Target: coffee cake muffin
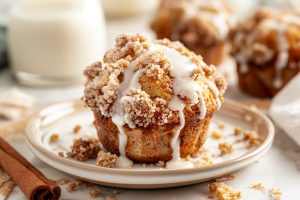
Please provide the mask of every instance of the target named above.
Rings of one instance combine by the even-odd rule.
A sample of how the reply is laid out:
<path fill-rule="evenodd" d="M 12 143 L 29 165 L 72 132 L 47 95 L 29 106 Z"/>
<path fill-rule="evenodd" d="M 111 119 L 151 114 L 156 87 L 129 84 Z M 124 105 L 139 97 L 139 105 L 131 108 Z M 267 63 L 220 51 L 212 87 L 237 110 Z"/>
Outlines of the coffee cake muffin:
<path fill-rule="evenodd" d="M 223 0 L 162 0 L 161 4 L 156 16 L 151 25 L 151 27 L 155 32 L 159 39 L 168 38 L 175 41 L 178 40 L 182 42 L 186 47 L 198 54 L 202 55 L 206 63 L 210 64 L 219 65 L 229 53 L 228 33 L 236 25 L 235 18 L 229 7 L 225 3 Z"/>
<path fill-rule="evenodd" d="M 105 149 L 112 153 L 139 163 L 154 163 L 160 161 L 177 161 L 188 156 L 199 149 L 206 140 L 207 130 L 213 114 L 221 105 L 223 101 L 223 94 L 226 88 L 224 78 L 216 74 L 215 66 L 205 64 L 200 56 L 188 50 L 180 42 L 171 42 L 167 39 L 159 40 L 151 43 L 143 36 L 137 34 L 132 36 L 126 35 L 117 36 L 115 48 L 107 52 L 102 62 L 98 62 L 88 67 L 84 72 L 87 78 L 84 95 L 84 102 L 93 111 L 95 118 L 95 123 L 99 138 Z"/>
<path fill-rule="evenodd" d="M 237 62 L 238 75 L 240 88 L 245 92 L 251 95 L 259 97 L 272 97 L 298 73 L 300 69 L 300 18 L 299 14 L 288 12 L 271 10 L 263 8 L 261 8 L 251 17 L 244 22 L 240 23 L 232 33 L 232 54 Z"/>

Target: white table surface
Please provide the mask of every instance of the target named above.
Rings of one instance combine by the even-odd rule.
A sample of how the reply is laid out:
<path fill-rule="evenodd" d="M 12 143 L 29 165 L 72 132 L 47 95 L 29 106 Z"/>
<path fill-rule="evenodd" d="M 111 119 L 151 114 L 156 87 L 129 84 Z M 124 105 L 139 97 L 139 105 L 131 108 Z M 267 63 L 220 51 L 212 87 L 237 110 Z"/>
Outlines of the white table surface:
<path fill-rule="evenodd" d="M 273 188 L 279 188 L 283 193 L 282 199 L 293 200 L 300 199 L 300 147 L 295 144 L 286 134 L 277 129 L 275 139 L 273 146 L 263 158 L 257 162 L 235 173 L 236 177 L 233 181 L 227 183 L 238 190 L 242 191 L 242 199 L 251 200 L 258 199 L 260 200 L 269 199 L 268 189 Z M 208 192 L 207 188 L 208 182 L 205 183 L 182 187 L 156 190 L 134 190 L 106 188 L 109 191 L 117 190 L 120 194 L 116 197 L 121 200 L 133 200 L 137 199 L 150 200 L 181 200 L 179 199 L 191 200 L 208 199 Z M 80 85 L 57 88 L 29 88 L 17 84 L 10 74 L 8 70 L 0 71 L 0 92 L 12 87 L 16 87 L 36 97 L 38 101 L 38 106 L 52 102 L 70 99 L 80 98 L 83 93 L 83 86 Z M 107 25 L 108 31 L 108 48 L 112 47 L 115 36 L 119 33 L 134 33 L 138 32 L 143 33 L 152 38 L 153 36 L 148 27 L 150 17 L 143 17 L 138 19 L 134 18 L 121 20 L 110 20 Z M 39 160 L 32 154 L 25 144 L 25 140 L 23 135 L 7 138 L 10 143 L 34 165 L 50 178 L 55 179 L 63 178 L 68 176 L 50 167 Z M 89 199 L 88 191 L 80 191 L 73 193 L 68 193 L 63 188 L 62 199 Z M 243 95 L 233 85 L 227 93 L 227 97 L 239 100 L 239 99 L 248 98 Z M 249 184 L 258 182 L 263 183 L 267 189 L 264 193 L 248 188 Z M 15 200 L 24 199 L 22 192 L 16 187 L 7 200 Z"/>

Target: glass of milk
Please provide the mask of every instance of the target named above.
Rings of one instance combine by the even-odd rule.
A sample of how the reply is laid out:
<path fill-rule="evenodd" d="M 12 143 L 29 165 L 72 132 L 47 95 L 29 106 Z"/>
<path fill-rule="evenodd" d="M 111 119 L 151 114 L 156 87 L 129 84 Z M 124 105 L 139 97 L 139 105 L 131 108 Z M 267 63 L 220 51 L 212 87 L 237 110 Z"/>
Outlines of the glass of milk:
<path fill-rule="evenodd" d="M 106 44 L 105 35 L 105 27 L 103 14 L 101 6 L 98 0 L 29 0 L 13 6 L 11 11 L 8 29 L 8 44 L 11 63 L 13 72 L 19 82 L 27 85 L 36 86 L 46 86 L 68 84 L 79 82 L 83 80 L 82 72 L 85 67 L 98 60 L 100 60 L 104 52 Z"/>

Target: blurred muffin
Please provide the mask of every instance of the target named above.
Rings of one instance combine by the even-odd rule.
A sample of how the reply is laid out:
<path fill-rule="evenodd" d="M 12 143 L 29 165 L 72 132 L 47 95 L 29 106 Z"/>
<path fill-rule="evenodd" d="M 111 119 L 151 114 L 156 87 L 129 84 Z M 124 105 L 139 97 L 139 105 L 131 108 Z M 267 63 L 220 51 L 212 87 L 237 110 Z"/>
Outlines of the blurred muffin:
<path fill-rule="evenodd" d="M 201 57 L 188 50 L 180 42 L 171 42 L 167 39 L 158 40 L 153 43 L 148 42 L 146 38 L 138 34 L 133 36 L 121 35 L 117 37 L 115 48 L 107 52 L 102 63 L 98 62 L 88 67 L 84 72 L 87 77 L 84 95 L 85 104 L 94 112 L 96 127 L 100 141 L 109 152 L 120 155 L 134 161 L 144 163 L 174 160 L 186 157 L 200 148 L 206 139 L 207 131 L 212 115 L 220 106 L 223 101 L 223 94 L 226 88 L 226 84 L 223 78 L 216 75 L 215 67 L 204 63 Z"/>
<path fill-rule="evenodd" d="M 258 10 L 255 14 L 244 22 L 238 25 L 232 34 L 232 54 L 237 62 L 238 68 L 239 87 L 245 92 L 251 95 L 259 97 L 272 97 L 294 76 L 299 72 L 300 66 L 300 17 L 295 13 L 271 10 L 263 8 Z"/>
<path fill-rule="evenodd" d="M 179 40 L 188 48 L 198 54 L 202 55 L 206 63 L 210 64 L 219 65 L 229 53 L 228 33 L 236 24 L 234 16 L 223 0 L 162 0 L 161 4 L 156 16 L 151 25 L 156 34 L 159 39 L 166 38 L 173 40 Z"/>

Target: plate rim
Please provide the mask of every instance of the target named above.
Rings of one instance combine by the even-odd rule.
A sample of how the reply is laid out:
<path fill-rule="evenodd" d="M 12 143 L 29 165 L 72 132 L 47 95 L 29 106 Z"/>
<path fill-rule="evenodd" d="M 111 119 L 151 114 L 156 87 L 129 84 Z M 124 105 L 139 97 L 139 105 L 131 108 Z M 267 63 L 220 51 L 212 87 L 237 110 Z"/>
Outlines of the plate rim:
<path fill-rule="evenodd" d="M 275 133 L 275 129 L 273 124 L 270 119 L 257 109 L 251 109 L 250 107 L 230 99 L 225 99 L 225 104 L 230 104 L 226 106 L 233 106 L 238 107 L 260 117 L 265 123 L 268 130 L 268 133 L 263 143 L 258 147 L 245 155 L 233 159 L 207 166 L 197 167 L 185 169 L 159 169 L 161 168 L 150 170 L 152 169 L 141 169 L 135 170 L 123 168 L 108 168 L 97 166 L 90 164 L 77 161 L 61 157 L 53 152 L 50 151 L 36 142 L 33 137 L 34 132 L 33 127 L 37 121 L 41 117 L 40 113 L 45 110 L 55 106 L 67 104 L 74 105 L 78 105 L 82 106 L 82 101 L 78 100 L 74 100 L 62 101 L 54 103 L 49 104 L 41 108 L 34 112 L 27 125 L 25 132 L 26 139 L 32 146 L 40 151 L 44 154 L 51 157 L 51 159 L 55 160 L 58 162 L 62 162 L 67 165 L 71 165 L 84 170 L 90 170 L 97 171 L 105 173 L 109 173 L 137 175 L 142 175 L 161 174 L 162 171 L 168 174 L 189 173 L 210 171 L 215 169 L 227 167 L 234 164 L 245 161 L 260 154 L 263 151 L 271 147 L 274 139 Z"/>

